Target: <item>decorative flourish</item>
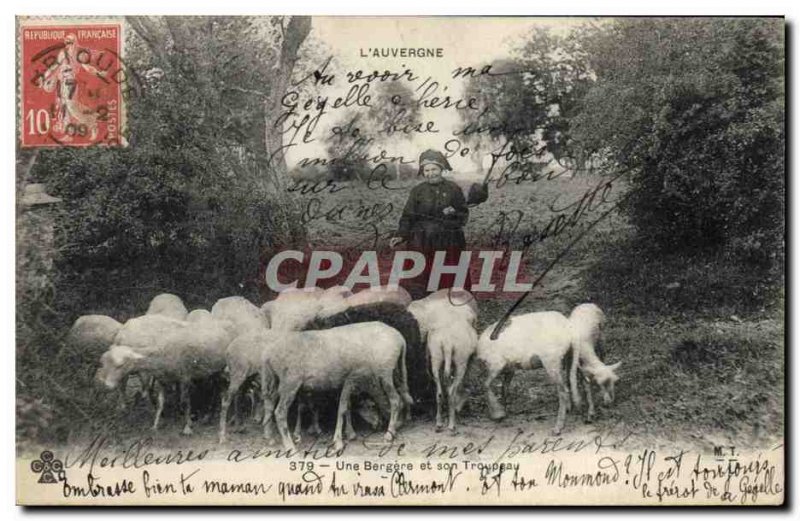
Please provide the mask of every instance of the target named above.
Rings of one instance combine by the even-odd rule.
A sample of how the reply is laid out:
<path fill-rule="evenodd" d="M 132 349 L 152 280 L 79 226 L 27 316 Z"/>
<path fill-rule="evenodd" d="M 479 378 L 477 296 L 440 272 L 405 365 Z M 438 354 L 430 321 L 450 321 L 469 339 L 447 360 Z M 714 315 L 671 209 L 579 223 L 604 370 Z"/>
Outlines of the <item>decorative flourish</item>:
<path fill-rule="evenodd" d="M 41 473 L 38 483 L 52 484 L 64 479 L 64 469 L 62 461 L 54 458 L 53 452 L 46 450 L 40 454 L 40 459 L 31 462 L 31 470 L 35 473 Z"/>

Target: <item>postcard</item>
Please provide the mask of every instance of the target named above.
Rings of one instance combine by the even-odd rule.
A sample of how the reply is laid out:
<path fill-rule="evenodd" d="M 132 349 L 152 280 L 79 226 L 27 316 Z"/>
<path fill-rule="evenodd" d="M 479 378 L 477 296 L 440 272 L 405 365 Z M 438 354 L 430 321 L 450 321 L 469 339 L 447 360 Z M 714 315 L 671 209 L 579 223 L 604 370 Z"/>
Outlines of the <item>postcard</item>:
<path fill-rule="evenodd" d="M 16 498 L 20 505 L 343 505 L 353 506 L 556 505 L 726 506 L 781 505 L 785 500 L 785 20 L 781 17 L 584 18 L 580 17 L 314 17 L 290 16 L 18 16 L 16 22 Z"/>

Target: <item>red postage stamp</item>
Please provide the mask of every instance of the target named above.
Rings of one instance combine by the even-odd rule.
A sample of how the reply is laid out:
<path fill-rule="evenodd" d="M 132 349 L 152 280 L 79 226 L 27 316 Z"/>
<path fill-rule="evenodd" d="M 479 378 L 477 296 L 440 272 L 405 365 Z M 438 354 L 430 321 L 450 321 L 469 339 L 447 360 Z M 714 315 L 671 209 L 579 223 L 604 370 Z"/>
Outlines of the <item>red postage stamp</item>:
<path fill-rule="evenodd" d="M 122 91 L 126 76 L 122 58 L 122 25 L 118 23 L 45 23 L 38 21 L 20 21 L 19 81 L 20 95 L 19 129 L 22 147 L 61 146 L 85 147 L 95 145 L 120 146 L 126 143 L 120 134 L 124 120 L 124 103 Z"/>

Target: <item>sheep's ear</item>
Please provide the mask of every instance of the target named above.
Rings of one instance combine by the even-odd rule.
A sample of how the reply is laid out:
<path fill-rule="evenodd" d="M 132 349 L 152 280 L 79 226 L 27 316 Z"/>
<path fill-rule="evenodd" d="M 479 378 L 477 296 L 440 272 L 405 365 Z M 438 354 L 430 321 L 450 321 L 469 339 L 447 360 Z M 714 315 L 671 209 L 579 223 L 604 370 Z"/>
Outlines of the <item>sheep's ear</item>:
<path fill-rule="evenodd" d="M 621 365 L 622 361 L 620 361 L 616 363 L 609 366 L 609 368 L 613 371 L 617 371 Z"/>

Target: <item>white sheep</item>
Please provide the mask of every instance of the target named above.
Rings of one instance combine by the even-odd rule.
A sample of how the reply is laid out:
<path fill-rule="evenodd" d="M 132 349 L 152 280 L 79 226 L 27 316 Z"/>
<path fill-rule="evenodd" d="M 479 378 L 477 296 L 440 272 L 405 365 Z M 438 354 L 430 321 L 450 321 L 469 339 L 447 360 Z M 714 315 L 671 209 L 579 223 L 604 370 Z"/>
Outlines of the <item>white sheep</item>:
<path fill-rule="evenodd" d="M 569 317 L 572 334 L 572 340 L 573 352 L 570 373 L 570 385 L 573 401 L 577 408 L 581 405 L 581 398 L 578 391 L 577 372 L 580 367 L 585 391 L 587 396 L 588 407 L 586 421 L 592 422 L 595 412 L 591 386 L 594 381 L 600 388 L 604 403 L 609 405 L 614 399 L 614 386 L 619 378 L 615 371 L 620 367 L 621 361 L 611 365 L 606 365 L 596 353 L 595 348 L 600 348 L 601 332 L 605 317 L 601 309 L 595 304 L 587 303 L 576 306 Z"/>
<path fill-rule="evenodd" d="M 468 323 L 473 327 L 477 325 L 478 309 L 477 301 L 473 295 L 464 289 L 441 289 L 426 297 L 412 302 L 408 305 L 408 309 L 417 317 L 423 336 L 428 332 L 439 319 L 438 317 L 442 317 L 446 320 L 455 320 Z"/>
<path fill-rule="evenodd" d="M 190 312 L 187 316 L 186 321 L 192 323 L 200 322 L 204 322 L 212 319 L 212 315 L 208 310 L 202 309 L 195 309 Z"/>
<path fill-rule="evenodd" d="M 490 325 L 480 336 L 477 349 L 477 357 L 485 363 L 488 372 L 485 383 L 490 417 L 495 420 L 501 420 L 506 414 L 503 406 L 497 398 L 492 388 L 494 380 L 505 371 L 507 375 L 504 379 L 505 390 L 515 369 L 534 369 L 539 362 L 544 368 L 549 378 L 556 386 L 559 402 L 558 411 L 554 433 L 559 434 L 563 428 L 566 414 L 570 406 L 570 395 L 562 369 L 562 361 L 571 349 L 572 333 L 569 320 L 561 313 L 550 311 L 524 314 L 509 318 L 495 341 L 490 338 L 496 324 Z"/>
<path fill-rule="evenodd" d="M 471 325 L 464 323 L 452 322 L 436 326 L 428 333 L 427 340 L 428 351 L 430 355 L 431 369 L 436 388 L 436 431 L 440 431 L 444 424 L 442 414 L 443 393 L 441 380 L 442 376 L 450 381 L 447 391 L 448 415 L 448 428 L 452 434 L 456 434 L 456 414 L 460 409 L 462 401 L 460 397 L 461 387 L 469 361 L 476 351 L 478 340 L 477 333 Z"/>
<path fill-rule="evenodd" d="M 136 317 L 125 322 L 114 338 L 113 344 L 118 345 L 125 345 L 134 348 L 149 348 L 160 345 L 164 340 L 167 334 L 175 330 L 179 330 L 188 327 L 188 323 L 184 321 L 157 314 Z"/>
<path fill-rule="evenodd" d="M 227 436 L 227 419 L 229 407 L 242 385 L 251 377 L 258 374 L 261 368 L 263 351 L 270 343 L 279 341 L 287 332 L 268 329 L 253 329 L 235 338 L 227 347 L 225 355 L 228 378 L 228 388 L 222 395 L 220 414 L 220 421 L 219 442 L 223 443 Z"/>
<path fill-rule="evenodd" d="M 185 320 L 188 314 L 188 311 L 179 296 L 171 294 L 165 293 L 158 295 L 151 300 L 146 315 L 160 315 L 172 318 L 178 320 Z"/>
<path fill-rule="evenodd" d="M 342 303 L 346 300 L 349 289 L 338 286 L 328 290 L 322 290 L 318 288 L 292 289 L 286 290 L 280 293 L 277 298 L 263 305 L 261 309 L 263 314 L 268 317 L 268 323 L 272 329 L 287 331 L 300 331 L 309 323 L 327 310 L 332 311 L 342 308 Z"/>
<path fill-rule="evenodd" d="M 459 412 L 464 400 L 460 396 L 462 383 L 469 361 L 476 351 L 478 339 L 475 329 L 477 318 L 477 304 L 473 296 L 465 290 L 444 289 L 436 292 L 423 299 L 412 302 L 407 308 L 418 321 L 422 339 L 425 343 L 430 357 L 431 371 L 436 390 L 436 430 L 443 428 L 442 406 L 444 399 L 442 384 L 442 376 L 449 381 L 447 393 L 448 409 L 448 428 L 455 434 L 456 413 Z"/>
<path fill-rule="evenodd" d="M 103 315 L 85 315 L 78 318 L 65 336 L 62 348 L 55 363 L 59 366 L 69 365 L 76 373 L 74 377 L 90 381 L 96 368 L 97 360 L 113 343 L 114 338 L 122 327 L 121 323 L 110 317 Z M 124 395 L 120 392 L 119 401 L 119 408 L 123 409 L 126 403 Z"/>
<path fill-rule="evenodd" d="M 241 334 L 253 329 L 262 329 L 268 327 L 268 324 L 259 308 L 243 297 L 239 296 L 233 296 L 220 299 L 213 305 L 210 313 L 212 318 L 216 320 L 226 320 L 231 322 L 235 325 L 237 333 Z"/>
<path fill-rule="evenodd" d="M 341 388 L 333 446 L 338 450 L 343 447 L 342 433 L 343 419 L 349 409 L 350 394 L 360 379 L 377 378 L 388 396 L 391 410 L 389 424 L 385 438 L 390 441 L 396 434 L 396 426 L 403 402 L 410 405 L 412 401 L 408 393 L 405 365 L 405 340 L 397 330 L 379 322 L 366 322 L 317 331 L 291 332 L 275 336 L 273 341 L 266 343 L 262 352 L 261 385 L 265 408 L 264 435 L 268 438 L 272 438 L 272 410 L 285 449 L 295 450 L 295 443 L 289 432 L 287 421 L 288 410 L 300 388 L 315 391 Z M 394 383 L 395 369 L 398 373 L 399 393 Z"/>
<path fill-rule="evenodd" d="M 144 372 L 155 378 L 158 395 L 158 401 L 152 430 L 157 430 L 164 405 L 164 384 L 171 381 L 178 381 L 180 388 L 180 399 L 185 409 L 185 419 L 184 434 L 191 434 L 191 404 L 189 398 L 192 380 L 198 378 L 205 378 L 223 370 L 226 362 L 225 351 L 235 334 L 235 327 L 232 323 L 216 320 L 203 323 L 197 323 L 167 333 L 160 343 L 144 348 L 136 349 L 126 344 L 114 344 L 101 358 L 101 366 L 97 374 L 97 379 L 110 389 L 115 389 L 131 372 Z"/>
<path fill-rule="evenodd" d="M 344 286 L 332 286 L 323 290 L 321 297 L 325 298 L 340 299 L 346 299 L 352 296 L 353 292 L 348 288 Z"/>
<path fill-rule="evenodd" d="M 78 350 L 82 354 L 95 360 L 112 345 L 115 337 L 123 325 L 113 318 L 103 315 L 85 315 L 78 318 L 70 329 L 66 337 L 66 345 Z"/>
<path fill-rule="evenodd" d="M 407 290 L 399 286 L 384 285 L 384 286 L 369 287 L 356 293 L 349 298 L 351 307 L 352 306 L 376 302 L 390 302 L 402 305 L 407 307 L 411 303 L 412 299 Z"/>
<path fill-rule="evenodd" d="M 336 286 L 320 292 L 309 294 L 319 299 L 322 307 L 317 311 L 316 318 L 327 318 L 357 306 L 386 302 L 396 303 L 406 307 L 411 301 L 411 297 L 405 289 L 398 287 L 381 286 L 368 288 L 353 294 L 348 288 L 341 286 Z"/>
<path fill-rule="evenodd" d="M 171 332 L 188 327 L 188 322 L 174 319 L 160 314 L 152 314 L 133 318 L 124 323 L 115 336 L 111 345 L 122 345 L 127 346 L 134 350 L 145 349 L 145 350 L 160 346 Z M 141 394 L 145 393 L 152 383 L 152 376 L 142 373 L 135 373 L 140 381 Z M 125 407 L 125 393 L 127 386 L 128 375 L 126 375 L 119 386 L 119 403 L 121 409 Z"/>

